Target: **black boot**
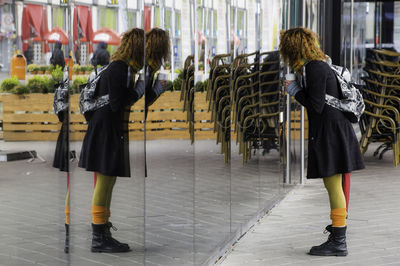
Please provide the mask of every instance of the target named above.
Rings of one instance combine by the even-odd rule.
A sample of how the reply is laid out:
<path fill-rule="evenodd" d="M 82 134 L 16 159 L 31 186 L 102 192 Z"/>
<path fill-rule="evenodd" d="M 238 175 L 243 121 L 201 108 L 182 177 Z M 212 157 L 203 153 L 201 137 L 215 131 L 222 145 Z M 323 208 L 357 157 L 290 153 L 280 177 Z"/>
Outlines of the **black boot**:
<path fill-rule="evenodd" d="M 110 230 L 111 228 L 115 231 L 119 230 L 110 222 L 106 222 L 106 230 L 105 232 L 108 238 L 116 244 L 118 245 L 126 248 L 129 249 L 129 245 L 125 243 L 122 243 L 112 237 L 111 230 Z"/>
<path fill-rule="evenodd" d="M 313 246 L 310 251 L 309 253 L 310 255 L 325 256 L 347 256 L 348 252 L 347 250 L 346 239 L 346 231 L 347 227 L 337 227 L 327 226 L 326 230 L 331 233 L 327 241 L 319 246 Z"/>
<path fill-rule="evenodd" d="M 126 252 L 130 251 L 130 249 L 128 245 L 118 245 L 114 240 L 113 242 L 114 239 L 109 236 L 109 230 L 107 224 L 92 224 L 93 235 L 92 242 L 91 251 L 94 252 L 116 253 L 121 252 Z"/>
<path fill-rule="evenodd" d="M 69 224 L 65 224 L 66 235 L 65 238 L 65 244 L 64 251 L 65 253 L 69 253 Z"/>

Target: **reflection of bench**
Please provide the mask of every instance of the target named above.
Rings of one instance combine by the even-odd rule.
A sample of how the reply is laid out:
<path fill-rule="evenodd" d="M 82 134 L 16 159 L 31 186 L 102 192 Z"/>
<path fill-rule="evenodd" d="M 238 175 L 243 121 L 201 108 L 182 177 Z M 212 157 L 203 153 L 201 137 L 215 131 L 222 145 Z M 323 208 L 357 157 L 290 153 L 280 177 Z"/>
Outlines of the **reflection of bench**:
<path fill-rule="evenodd" d="M 59 130 L 61 126 L 56 116 L 53 112 L 53 94 L 29 94 L 22 96 L 7 94 L 0 94 L 0 100 L 3 106 L 3 138 L 7 141 L 26 141 L 30 140 L 53 141 L 57 139 Z M 180 96 L 180 92 L 165 92 L 150 108 L 147 120 L 146 131 L 147 129 L 147 139 L 189 139 L 188 125 L 186 122 L 187 114 L 183 112 L 183 104 L 179 100 Z M 203 121 L 211 119 L 209 113 L 207 113 L 208 105 L 205 100 L 205 93 L 195 92 L 195 109 L 195 135 L 196 139 L 201 139 L 216 138 L 212 130 L 213 124 Z M 78 107 L 78 99 L 79 95 L 71 95 L 71 103 L 70 136 L 71 140 L 82 140 L 87 128 L 84 118 L 79 112 Z M 143 98 L 132 107 L 129 127 L 131 140 L 143 140 L 144 121 L 143 103 Z"/>

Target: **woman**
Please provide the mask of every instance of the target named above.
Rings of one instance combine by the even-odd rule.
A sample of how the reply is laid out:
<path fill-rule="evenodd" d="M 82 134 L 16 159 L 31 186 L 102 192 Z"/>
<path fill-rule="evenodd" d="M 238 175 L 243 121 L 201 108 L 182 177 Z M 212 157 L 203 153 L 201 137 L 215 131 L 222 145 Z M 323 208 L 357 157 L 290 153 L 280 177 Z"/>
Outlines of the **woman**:
<path fill-rule="evenodd" d="M 309 125 L 308 161 L 307 178 L 323 178 L 329 197 L 331 210 L 330 217 L 333 223 L 325 228 L 331 233 L 327 241 L 321 245 L 312 247 L 309 253 L 310 255 L 333 256 L 347 256 L 346 233 L 346 220 L 347 214 L 345 197 L 342 187 L 342 174 L 364 168 L 364 165 L 358 142 L 351 124 L 341 111 L 325 104 L 325 93 L 340 99 L 340 93 L 336 77 L 327 62 L 328 58 L 319 47 L 318 37 L 311 31 L 305 28 L 294 28 L 281 33 L 280 40 L 280 52 L 285 63 L 291 67 L 297 74 L 306 76 L 306 86 L 302 87 L 297 81 L 285 81 L 285 87 L 288 93 L 304 106 L 307 110 Z"/>
<path fill-rule="evenodd" d="M 128 70 L 136 74 L 144 65 L 144 30 L 134 28 L 124 33 L 120 45 L 111 58 L 111 62 L 101 75 L 96 92 L 98 96 L 109 95 L 109 104 L 93 112 L 89 120 L 88 127 L 82 146 L 79 165 L 89 171 L 96 171 L 97 179 L 92 201 L 92 226 L 93 234 L 91 252 L 126 252 L 130 250 L 129 244 L 120 243 L 112 237 L 110 231 L 112 224 L 109 220 L 111 214 L 110 209 L 113 188 L 117 177 L 130 177 L 128 120 L 130 107 L 139 97 L 133 87 L 133 83 L 132 75 L 128 75 Z"/>

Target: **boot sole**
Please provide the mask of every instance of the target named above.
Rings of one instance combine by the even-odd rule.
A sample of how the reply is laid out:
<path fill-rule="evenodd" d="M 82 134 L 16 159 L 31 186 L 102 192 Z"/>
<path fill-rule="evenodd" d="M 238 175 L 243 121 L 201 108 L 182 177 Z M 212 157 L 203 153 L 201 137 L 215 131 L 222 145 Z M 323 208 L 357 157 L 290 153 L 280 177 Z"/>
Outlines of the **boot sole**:
<path fill-rule="evenodd" d="M 124 250 L 117 251 L 109 250 L 104 250 L 95 248 L 91 248 L 91 252 L 94 253 L 124 253 L 132 251 L 130 250 L 132 249 Z"/>
<path fill-rule="evenodd" d="M 318 256 L 347 256 L 348 254 L 348 252 L 346 251 L 342 252 L 340 252 L 330 253 L 326 254 L 328 253 L 314 253 L 310 252 L 308 253 L 309 255 Z"/>

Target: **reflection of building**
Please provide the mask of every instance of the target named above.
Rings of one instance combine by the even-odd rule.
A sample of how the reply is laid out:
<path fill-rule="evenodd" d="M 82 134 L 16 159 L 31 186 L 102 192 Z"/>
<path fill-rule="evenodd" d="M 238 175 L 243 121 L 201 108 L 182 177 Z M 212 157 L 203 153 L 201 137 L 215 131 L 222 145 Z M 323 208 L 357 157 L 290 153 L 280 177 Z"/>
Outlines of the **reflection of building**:
<path fill-rule="evenodd" d="M 0 60 L 0 64 L 4 66 L 2 70 L 7 71 L 9 70 L 9 63 L 11 59 L 12 54 L 12 50 L 13 40 L 15 40 L 14 31 L 15 33 L 15 26 L 13 16 L 11 1 L 0 1 L 0 55 L 1 53 Z"/>
<path fill-rule="evenodd" d="M 73 40 L 69 41 L 71 46 L 72 44 L 79 63 L 87 64 L 92 48 L 89 43 L 91 37 L 91 33 L 103 27 L 109 28 L 121 33 L 130 27 L 141 26 L 140 8 L 138 6 L 141 1 L 93 0 L 77 0 L 72 2 L 67 0 L 41 0 L 21 1 L 16 0 L 14 5 L 9 1 L 1 1 L 0 12 L 0 17 L 4 17 L 5 14 L 13 14 L 16 19 L 16 24 L 15 31 L 4 31 L 4 23 L 1 24 L 0 37 L 0 51 L 4 50 L 4 54 L 17 48 L 24 50 L 31 46 L 30 50 L 33 54 L 33 63 L 43 64 L 47 63 L 49 56 L 47 53 L 51 51 L 51 43 L 49 47 L 44 37 L 46 33 L 54 27 L 58 27 L 64 30 L 70 34 Z M 10 59 L 6 60 L 3 56 L 0 63 L 8 66 Z M 111 53 L 116 47 L 109 46 Z M 66 55 L 68 55 L 68 49 L 64 49 Z M 16 33 L 16 38 L 13 38 L 13 33 Z M 11 48 L 14 44 L 16 48 Z M 10 2 L 5 4 L 2 2 Z"/>

